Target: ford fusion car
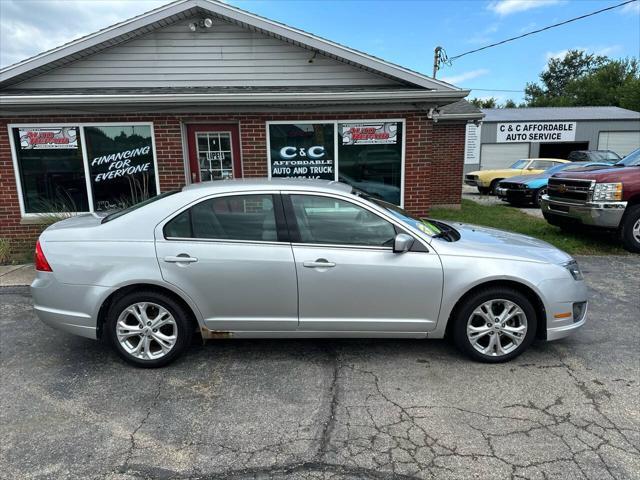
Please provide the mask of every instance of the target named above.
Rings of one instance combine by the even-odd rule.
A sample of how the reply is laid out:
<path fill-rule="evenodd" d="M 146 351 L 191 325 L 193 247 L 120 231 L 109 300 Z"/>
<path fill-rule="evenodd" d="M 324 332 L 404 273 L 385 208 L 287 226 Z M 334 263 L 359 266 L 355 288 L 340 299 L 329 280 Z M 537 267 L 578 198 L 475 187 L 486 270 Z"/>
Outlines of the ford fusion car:
<path fill-rule="evenodd" d="M 560 164 L 536 175 L 526 175 L 518 176 L 503 180 L 499 182 L 496 191 L 497 196 L 502 200 L 516 205 L 532 203 L 536 206 L 540 206 L 540 201 L 543 195 L 547 194 L 547 186 L 549 178 L 556 173 L 573 170 L 606 168 L 612 166 L 611 162 L 598 161 L 600 162 L 576 162 Z"/>
<path fill-rule="evenodd" d="M 167 192 L 135 206 L 109 215 L 87 214 L 61 221 L 44 230 L 37 243 L 35 259 L 37 275 L 31 286 L 35 311 L 44 324 L 91 339 L 106 339 L 123 359 L 142 368 L 166 365 L 184 352 L 196 331 L 205 339 L 237 338 L 389 337 L 398 338 L 451 338 L 462 351 L 474 359 L 486 362 L 506 361 L 522 353 L 535 338 L 554 340 L 564 337 L 586 322 L 587 292 L 578 264 L 567 254 L 540 240 L 494 229 L 419 219 L 402 209 L 337 182 L 290 180 L 232 180 L 194 184 L 176 192 Z"/>

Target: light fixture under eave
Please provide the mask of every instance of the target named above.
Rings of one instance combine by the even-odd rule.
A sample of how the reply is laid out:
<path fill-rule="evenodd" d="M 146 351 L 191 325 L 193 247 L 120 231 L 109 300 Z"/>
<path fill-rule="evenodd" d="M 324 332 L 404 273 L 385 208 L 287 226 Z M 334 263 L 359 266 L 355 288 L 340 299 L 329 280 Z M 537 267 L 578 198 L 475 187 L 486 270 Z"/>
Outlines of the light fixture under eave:
<path fill-rule="evenodd" d="M 210 18 L 206 18 L 202 20 L 202 25 L 206 28 L 211 28 L 213 25 L 213 20 Z"/>
<path fill-rule="evenodd" d="M 193 23 L 190 23 L 189 26 L 190 31 L 195 32 L 197 29 L 197 25 L 194 21 Z"/>

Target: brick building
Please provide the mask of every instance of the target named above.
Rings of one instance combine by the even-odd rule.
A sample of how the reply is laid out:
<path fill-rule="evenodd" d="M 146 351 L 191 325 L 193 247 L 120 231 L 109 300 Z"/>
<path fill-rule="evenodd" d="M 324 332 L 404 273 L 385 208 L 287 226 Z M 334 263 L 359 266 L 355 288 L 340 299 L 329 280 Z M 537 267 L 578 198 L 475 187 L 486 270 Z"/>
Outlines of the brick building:
<path fill-rule="evenodd" d="M 245 177 L 305 177 L 340 180 L 425 216 L 432 205 L 457 205 L 460 201 L 466 123 L 478 121 L 483 115 L 463 100 L 468 91 L 214 0 L 180 0 L 0 70 L 0 238 L 9 239 L 15 250 L 28 248 L 53 212 L 98 212 L 121 207 L 192 182 Z"/>

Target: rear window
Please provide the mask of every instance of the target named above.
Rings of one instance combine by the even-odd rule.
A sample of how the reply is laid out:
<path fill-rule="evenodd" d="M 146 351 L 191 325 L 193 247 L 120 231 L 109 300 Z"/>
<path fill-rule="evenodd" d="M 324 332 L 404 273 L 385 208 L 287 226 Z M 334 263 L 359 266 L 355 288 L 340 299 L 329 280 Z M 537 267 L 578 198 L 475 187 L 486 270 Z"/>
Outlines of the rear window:
<path fill-rule="evenodd" d="M 114 212 L 104 217 L 101 223 L 105 223 L 120 217 L 138 209 L 174 194 L 179 192 L 179 190 L 172 190 L 150 198 L 141 202 L 124 209 Z"/>

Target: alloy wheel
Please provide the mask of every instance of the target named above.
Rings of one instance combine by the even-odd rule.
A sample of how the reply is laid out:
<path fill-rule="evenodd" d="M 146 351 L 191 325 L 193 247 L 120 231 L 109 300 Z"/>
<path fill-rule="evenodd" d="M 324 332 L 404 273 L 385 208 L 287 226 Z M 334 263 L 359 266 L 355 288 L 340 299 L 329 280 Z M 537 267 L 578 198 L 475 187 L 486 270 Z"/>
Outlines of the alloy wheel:
<path fill-rule="evenodd" d="M 171 351 L 177 340 L 178 330 L 176 322 L 172 314 L 162 306 L 152 302 L 138 302 L 124 309 L 116 321 L 116 333 L 117 339 L 122 348 L 130 355 L 141 360 L 155 360 L 163 357 Z"/>
<path fill-rule="evenodd" d="M 525 339 L 528 326 L 527 318 L 522 308 L 514 302 L 504 299 L 493 299 L 483 303 L 474 309 L 467 322 L 467 338 L 474 349 L 484 355 L 495 357 L 506 355 L 517 349 Z"/>
<path fill-rule="evenodd" d="M 638 219 L 635 223 L 632 229 L 632 233 L 635 240 L 637 242 L 640 244 L 640 219 Z"/>

